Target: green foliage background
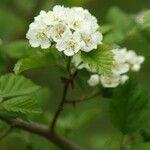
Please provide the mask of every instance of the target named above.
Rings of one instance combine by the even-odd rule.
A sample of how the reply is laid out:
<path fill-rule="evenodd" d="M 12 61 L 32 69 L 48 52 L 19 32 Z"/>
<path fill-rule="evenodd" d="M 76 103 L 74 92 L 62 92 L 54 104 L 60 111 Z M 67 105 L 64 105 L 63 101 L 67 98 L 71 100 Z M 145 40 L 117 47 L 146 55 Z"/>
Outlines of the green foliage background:
<path fill-rule="evenodd" d="M 38 65 L 32 61 L 35 56 L 30 56 L 37 50 L 30 48 L 30 47 L 25 40 L 25 34 L 28 28 L 29 23 L 33 21 L 33 17 L 32 11 L 34 10 L 37 15 L 41 9 L 47 10 L 51 9 L 54 5 L 58 4 L 66 6 L 81 6 L 90 10 L 90 12 L 98 18 L 100 24 L 105 26 L 102 28 L 105 35 L 104 41 L 108 44 L 114 43 L 120 46 L 125 46 L 129 49 L 134 49 L 137 53 L 145 56 L 146 60 L 140 72 L 132 75 L 134 79 L 144 90 L 149 91 L 150 87 L 150 28 L 147 22 L 150 18 L 146 20 L 146 25 L 144 27 L 137 24 L 133 18 L 134 15 L 142 11 L 150 9 L 150 0 L 128 0 L 124 1 L 120 0 L 43 0 L 39 1 L 39 5 L 35 6 L 37 0 L 0 0 L 0 38 L 5 45 L 0 46 L 0 74 L 2 75 L 8 72 L 12 72 L 15 64 L 18 58 L 22 58 L 15 67 L 15 72 L 17 73 L 28 70 L 22 74 L 29 78 L 37 84 L 44 88 L 38 92 L 34 93 L 41 106 L 44 113 L 32 115 L 29 115 L 33 120 L 48 124 L 49 120 L 56 108 L 60 99 L 62 92 L 62 86 L 60 76 L 64 76 L 67 74 L 62 67 L 55 69 L 57 67 L 46 65 L 55 61 L 49 54 L 44 54 L 44 59 L 36 56 L 36 61 L 39 62 Z M 149 115 L 150 113 L 148 100 L 150 99 L 149 93 L 144 93 L 133 83 L 130 89 L 126 87 L 122 88 L 117 88 L 116 91 L 111 91 L 104 89 L 101 90 L 103 95 L 86 102 L 78 104 L 74 107 L 70 106 L 65 106 L 65 110 L 58 122 L 57 128 L 59 132 L 71 140 L 86 147 L 89 150 L 115 150 L 119 149 L 122 136 L 124 137 L 124 143 L 131 143 L 130 145 L 126 144 L 126 149 L 133 150 L 150 150 L 150 138 L 147 140 L 150 134 L 150 128 Z M 8 136 L 4 139 L 0 141 L 0 150 L 6 150 L 10 149 L 17 150 L 30 150 L 30 144 L 34 148 L 31 150 L 58 150 L 58 148 L 46 140 L 42 138 L 19 130 L 15 130 Z M 78 77 L 75 86 L 77 87 L 70 92 L 68 97 L 75 98 L 80 96 L 84 97 L 88 93 L 94 90 L 86 84 L 87 77 L 84 72 L 81 72 L 81 78 Z M 6 101 L 3 107 L 9 108 L 9 110 L 15 109 L 15 107 L 7 107 L 11 105 Z M 0 122 L 0 131 L 6 128 L 6 125 Z M 114 98 L 109 99 L 112 93 L 122 93 L 122 95 L 114 95 Z M 20 66 L 19 71 L 17 65 L 21 64 L 25 64 Z M 30 70 L 31 63 L 34 69 Z M 148 120 L 147 124 L 144 124 L 145 120 Z M 39 66 L 45 66 L 39 69 Z M 28 59 L 23 57 L 29 56 Z M 135 139 L 129 141 L 133 137 Z M 47 59 L 51 57 L 51 60 Z M 28 97 L 24 97 L 26 100 Z M 36 109 L 31 111 L 37 111 Z"/>

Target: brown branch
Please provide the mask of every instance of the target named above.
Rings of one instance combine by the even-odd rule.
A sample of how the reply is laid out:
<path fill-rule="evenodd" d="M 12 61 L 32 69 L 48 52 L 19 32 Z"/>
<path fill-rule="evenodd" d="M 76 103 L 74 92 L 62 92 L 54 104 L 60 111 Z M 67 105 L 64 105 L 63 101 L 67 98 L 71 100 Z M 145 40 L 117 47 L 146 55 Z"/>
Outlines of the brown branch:
<path fill-rule="evenodd" d="M 29 132 L 32 133 L 36 134 L 40 136 L 44 137 L 58 146 L 62 149 L 65 150 L 80 150 L 82 149 L 78 146 L 69 142 L 68 140 L 61 136 L 56 134 L 56 133 L 50 131 L 48 126 L 47 126 L 33 122 L 29 122 L 19 119 L 8 119 L 5 117 L 0 116 L 0 119 L 10 125 L 11 126 L 12 124 L 14 128 L 19 128 Z"/>
<path fill-rule="evenodd" d="M 58 107 L 54 116 L 51 124 L 50 129 L 53 131 L 54 128 L 58 118 L 60 114 L 63 109 L 63 108 L 66 98 L 67 93 L 69 86 L 70 82 L 69 81 L 69 79 L 64 86 L 63 94 L 62 99 Z"/>
<path fill-rule="evenodd" d="M 52 122 L 50 126 L 50 128 L 53 132 L 56 123 L 62 110 L 63 110 L 64 105 L 66 101 L 66 98 L 69 86 L 71 84 L 73 88 L 73 81 L 77 74 L 77 71 L 75 71 L 72 75 L 70 69 L 71 60 L 71 56 L 70 58 L 69 56 L 68 61 L 66 68 L 68 72 L 69 76 L 69 79 L 66 79 L 65 83 L 64 81 L 64 87 L 61 101 L 60 102 L 56 111 L 52 120 Z"/>

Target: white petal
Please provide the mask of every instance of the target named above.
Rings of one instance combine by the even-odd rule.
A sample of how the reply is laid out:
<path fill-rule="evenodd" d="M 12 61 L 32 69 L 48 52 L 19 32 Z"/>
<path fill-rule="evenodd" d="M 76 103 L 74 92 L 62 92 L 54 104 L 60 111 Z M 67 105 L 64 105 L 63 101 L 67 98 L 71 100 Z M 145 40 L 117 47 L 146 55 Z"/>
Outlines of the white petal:
<path fill-rule="evenodd" d="M 129 76 L 127 75 L 122 75 L 120 80 L 121 84 L 124 84 L 129 78 Z"/>
<path fill-rule="evenodd" d="M 46 40 L 41 43 L 41 48 L 46 49 L 50 47 L 51 45 L 50 41 L 46 41 Z"/>
<path fill-rule="evenodd" d="M 68 56 L 73 56 L 74 55 L 74 51 L 70 50 L 66 50 L 65 49 L 64 54 Z"/>
<path fill-rule="evenodd" d="M 100 78 L 98 74 L 94 74 L 92 75 L 91 76 L 89 80 L 88 79 L 88 84 L 91 86 L 95 86 L 99 84 L 100 80 Z"/>
<path fill-rule="evenodd" d="M 36 40 L 29 40 L 30 45 L 35 48 L 40 46 L 39 42 Z"/>

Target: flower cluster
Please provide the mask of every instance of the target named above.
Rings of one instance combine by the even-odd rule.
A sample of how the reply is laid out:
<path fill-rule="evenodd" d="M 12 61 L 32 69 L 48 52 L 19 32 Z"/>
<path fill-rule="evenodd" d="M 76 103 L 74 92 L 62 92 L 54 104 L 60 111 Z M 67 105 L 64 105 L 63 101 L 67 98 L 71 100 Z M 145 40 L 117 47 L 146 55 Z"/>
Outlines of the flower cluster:
<path fill-rule="evenodd" d="M 49 48 L 53 43 L 59 51 L 63 51 L 65 55 L 69 56 L 73 56 L 76 53 L 81 50 L 82 51 L 88 52 L 94 49 L 96 49 L 99 44 L 101 44 L 103 36 L 102 35 L 98 30 L 99 26 L 97 22 L 97 19 L 89 13 L 89 11 L 80 7 L 76 7 L 68 8 L 61 6 L 58 5 L 53 8 L 53 11 L 47 11 L 49 12 L 41 11 L 40 13 L 35 19 L 33 23 L 30 24 L 29 29 L 26 36 L 29 41 L 31 46 L 33 47 L 37 47 L 41 46 L 42 49 Z"/>
<path fill-rule="evenodd" d="M 101 75 L 97 74 L 95 70 L 91 69 L 87 64 L 83 64 L 81 59 L 79 55 L 74 56 L 73 61 L 73 62 L 78 69 L 82 69 L 85 68 L 89 71 L 93 73 L 88 81 L 88 84 L 91 86 L 95 86 L 101 83 L 103 87 L 108 88 L 112 88 L 116 87 L 121 84 L 124 84 L 129 78 L 129 77 L 126 73 L 130 72 L 128 71 L 132 71 L 136 72 L 140 70 L 141 66 L 141 65 L 144 61 L 144 57 L 143 56 L 139 56 L 132 50 L 127 51 L 127 49 L 125 48 L 121 49 L 113 49 L 112 51 L 114 55 L 114 65 L 110 74 L 106 75 Z"/>

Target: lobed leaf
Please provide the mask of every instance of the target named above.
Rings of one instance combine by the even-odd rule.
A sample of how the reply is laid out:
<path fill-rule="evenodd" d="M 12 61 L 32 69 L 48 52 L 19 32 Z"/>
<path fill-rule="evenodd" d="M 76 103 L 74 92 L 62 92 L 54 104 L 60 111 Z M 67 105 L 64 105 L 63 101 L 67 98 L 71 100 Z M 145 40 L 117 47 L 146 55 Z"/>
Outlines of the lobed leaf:
<path fill-rule="evenodd" d="M 102 44 L 104 45 L 100 45 L 97 49 L 92 51 L 88 53 L 83 52 L 81 55 L 81 56 L 83 63 L 88 64 L 91 68 L 93 70 L 97 70 L 95 71 L 99 73 L 100 74 L 107 74 L 112 71 L 111 70 L 113 66 L 113 54 L 111 50 L 111 48 L 106 45 Z"/>
<path fill-rule="evenodd" d="M 149 26 L 150 26 L 150 10 L 146 12 L 145 11 L 144 20 L 144 25 Z"/>
<path fill-rule="evenodd" d="M 12 98 L 9 100 L 4 101 L 1 105 L 5 110 L 10 111 L 16 112 L 27 113 L 40 113 L 41 111 L 40 107 L 39 106 L 35 100 L 28 96 L 20 96 L 22 97 L 18 97 Z"/>
<path fill-rule="evenodd" d="M 11 58 L 21 58 L 26 56 L 29 52 L 29 51 L 31 52 L 29 44 L 28 45 L 27 41 L 23 40 L 16 40 L 18 41 L 8 43 L 7 45 L 4 45 L 1 49 L 2 54 L 4 54 Z"/>
<path fill-rule="evenodd" d="M 0 79 L 0 88 L 1 94 L 3 98 L 7 98 L 19 96 L 30 94 L 34 92 L 39 89 L 39 86 L 35 85 L 33 82 L 28 79 L 25 78 L 25 77 L 18 75 L 10 74 L 6 74 L 8 75 L 1 76 Z"/>
<path fill-rule="evenodd" d="M 120 9 L 117 7 L 112 7 L 108 12 L 107 17 L 107 21 L 110 26 L 111 24 L 111 32 L 107 34 L 104 38 L 104 41 L 108 43 L 114 44 L 115 43 L 119 44 L 124 40 L 125 40 L 126 37 L 131 30 L 136 26 L 136 22 L 135 21 L 131 16 L 124 12 Z"/>
<path fill-rule="evenodd" d="M 135 83 L 129 81 L 129 82 L 114 92 L 113 98 L 110 104 L 109 111 L 110 109 L 110 115 L 113 125 L 124 134 L 127 134 L 135 131 L 142 127 L 146 122 L 150 115 L 149 102 L 149 101 L 145 95 L 144 94 L 143 90 Z"/>
<path fill-rule="evenodd" d="M 15 66 L 14 69 L 15 74 L 18 74 L 24 71 L 31 69 L 43 67 L 50 66 L 48 65 L 54 64 L 55 60 L 55 56 L 51 53 L 37 53 L 37 54 L 29 56 L 30 57 L 24 58 L 19 60 Z"/>

